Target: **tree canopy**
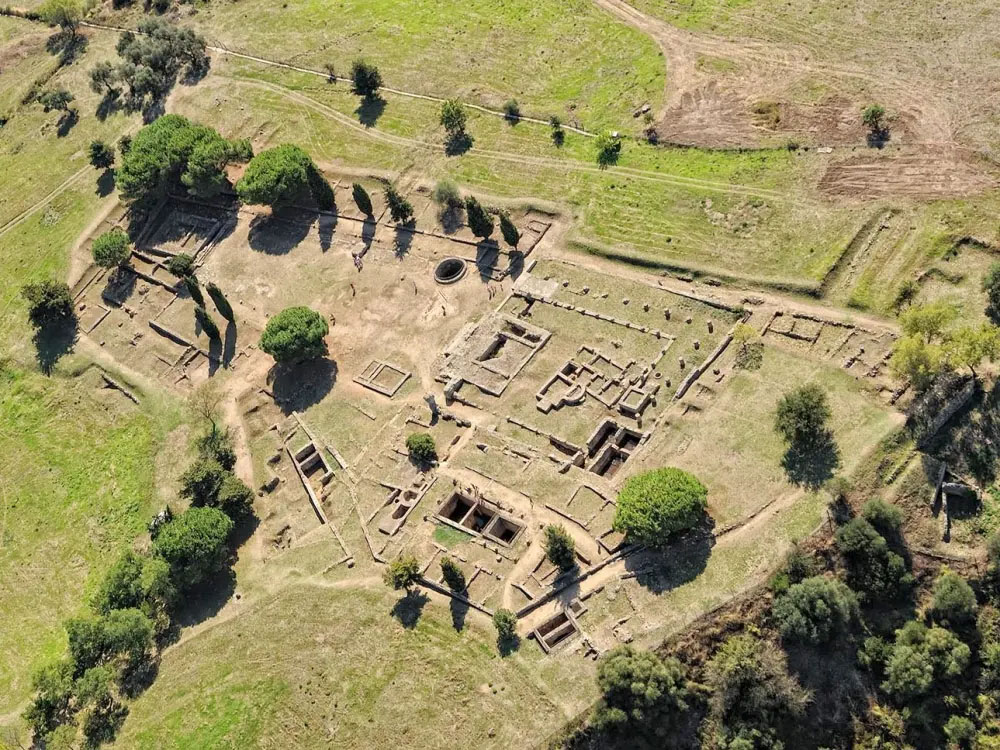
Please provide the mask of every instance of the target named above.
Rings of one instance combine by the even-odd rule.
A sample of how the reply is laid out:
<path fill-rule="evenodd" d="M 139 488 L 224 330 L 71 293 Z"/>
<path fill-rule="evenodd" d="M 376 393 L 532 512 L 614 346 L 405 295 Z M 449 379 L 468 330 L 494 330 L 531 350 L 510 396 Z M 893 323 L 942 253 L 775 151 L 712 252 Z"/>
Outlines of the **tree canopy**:
<path fill-rule="evenodd" d="M 618 495 L 617 508 L 613 524 L 615 530 L 626 534 L 631 541 L 653 546 L 664 545 L 672 534 L 692 528 L 703 519 L 707 504 L 707 489 L 696 477 L 679 469 L 667 467 L 646 472 L 629 478 Z"/>
<path fill-rule="evenodd" d="M 383 83 L 381 74 L 376 66 L 361 59 L 357 59 L 352 63 L 351 74 L 354 93 L 368 99 L 376 97 Z"/>
<path fill-rule="evenodd" d="M 821 576 L 815 576 L 794 584 L 774 602 L 772 614 L 781 633 L 786 639 L 817 645 L 828 642 L 837 634 L 845 631 L 858 616 L 858 605 L 856 595 L 842 582 Z"/>
<path fill-rule="evenodd" d="M 383 580 L 386 585 L 396 590 L 404 589 L 408 592 L 420 581 L 421 577 L 419 562 L 412 555 L 391 560 L 384 571 Z"/>
<path fill-rule="evenodd" d="M 34 327 L 42 329 L 66 323 L 73 319 L 74 311 L 74 304 L 69 286 L 64 282 L 47 279 L 41 281 L 26 284 L 21 290 L 21 294 L 28 304 L 28 317 Z"/>
<path fill-rule="evenodd" d="M 775 420 L 775 428 L 787 443 L 797 446 L 807 446 L 812 444 L 828 432 L 827 423 L 831 415 L 825 391 L 816 384 L 807 384 L 797 388 L 783 396 L 778 405 Z"/>
<path fill-rule="evenodd" d="M 688 707 L 686 701 L 688 694 L 682 665 L 675 658 L 661 659 L 651 651 L 639 650 L 629 644 L 614 648 L 599 660 L 597 680 L 601 695 L 601 700 L 594 712 L 593 724 L 602 729 L 654 734 L 663 737 L 667 736 Z"/>
<path fill-rule="evenodd" d="M 128 236 L 122 228 L 116 227 L 97 237 L 92 244 L 92 252 L 95 263 L 104 268 L 115 268 L 123 265 L 130 259 L 130 245 Z"/>
<path fill-rule="evenodd" d="M 427 433 L 417 432 L 407 436 L 405 443 L 410 457 L 415 461 L 421 464 L 427 464 L 437 460 L 437 455 L 436 446 L 433 437 Z"/>
<path fill-rule="evenodd" d="M 266 205 L 280 207 L 292 204 L 312 194 L 315 199 L 313 184 L 317 170 L 308 154 L 296 145 L 284 144 L 260 153 L 251 159 L 243 176 L 237 183 L 235 187 L 239 199 L 244 203 Z"/>
<path fill-rule="evenodd" d="M 307 307 L 299 306 L 287 308 L 271 318 L 268 322 L 260 340 L 260 349 L 270 355 L 278 362 L 292 362 L 323 357 L 327 351 L 325 338 L 329 331 L 328 323 L 323 316 Z"/>
<path fill-rule="evenodd" d="M 465 200 L 465 205 L 468 223 L 470 229 L 476 237 L 485 238 L 489 237 L 494 231 L 494 222 L 492 218 L 489 214 L 474 196 L 468 196 Z"/>
<path fill-rule="evenodd" d="M 544 547 L 547 559 L 563 571 L 567 571 L 572 569 L 576 566 L 575 541 L 562 525 L 549 524 L 544 530 Z"/>
<path fill-rule="evenodd" d="M 169 564 L 172 578 L 178 588 L 183 589 L 197 585 L 206 578 L 224 568 L 229 554 L 227 542 L 234 522 L 219 509 L 210 507 L 191 507 L 163 526 L 154 540 L 154 551 Z"/>

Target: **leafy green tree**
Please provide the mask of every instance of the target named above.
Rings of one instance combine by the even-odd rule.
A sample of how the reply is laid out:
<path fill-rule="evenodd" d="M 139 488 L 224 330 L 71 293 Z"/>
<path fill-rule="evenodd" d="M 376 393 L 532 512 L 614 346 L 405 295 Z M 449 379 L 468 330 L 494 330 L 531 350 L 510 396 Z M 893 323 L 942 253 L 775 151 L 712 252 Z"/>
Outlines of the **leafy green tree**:
<path fill-rule="evenodd" d="M 465 200 L 465 206 L 467 215 L 468 225 L 475 236 L 481 238 L 486 238 L 490 236 L 494 230 L 494 223 L 492 218 L 474 196 L 468 196 Z"/>
<path fill-rule="evenodd" d="M 37 9 L 38 16 L 49 25 L 59 26 L 65 31 L 75 34 L 83 16 L 83 4 L 78 0 L 46 0 Z"/>
<path fill-rule="evenodd" d="M 405 589 L 409 595 L 413 588 L 421 580 L 420 565 L 414 556 L 407 556 L 398 558 L 390 562 L 384 571 L 383 580 L 386 585 L 396 590 Z"/>
<path fill-rule="evenodd" d="M 671 658 L 663 660 L 651 651 L 640 650 L 630 645 L 623 645 L 610 650 L 599 660 L 597 679 L 602 699 L 594 711 L 593 724 L 600 729 L 645 734 L 654 734 L 665 738 L 679 723 L 679 719 L 689 709 L 686 701 L 688 696 L 683 667 L 677 659 Z"/>
<path fill-rule="evenodd" d="M 90 669 L 123 658 L 129 663 L 136 664 L 145 659 L 152 645 L 154 628 L 152 622 L 137 608 L 111 610 L 106 615 L 72 618 L 65 623 L 70 655 L 77 677 Z"/>
<path fill-rule="evenodd" d="M 958 574 L 945 567 L 941 571 L 934 584 L 932 601 L 928 611 L 929 618 L 947 627 L 958 629 L 967 627 L 974 624 L 978 610 L 978 605 L 975 594 L 967 581 Z"/>
<path fill-rule="evenodd" d="M 123 553 L 105 574 L 92 599 L 93 608 L 100 614 L 109 614 L 112 610 L 129 609 L 138 609 L 152 619 L 152 611 L 170 606 L 174 600 L 176 592 L 169 577 L 169 568 L 163 559 L 140 555 L 130 550 Z"/>
<path fill-rule="evenodd" d="M 509 124 L 513 125 L 520 121 L 522 116 L 519 103 L 515 99 L 511 99 L 503 104 L 503 111 L 505 119 Z"/>
<path fill-rule="evenodd" d="M 43 329 L 67 323 L 72 320 L 74 313 L 74 304 L 70 289 L 66 283 L 47 279 L 41 281 L 27 284 L 21 288 L 21 296 L 28 302 L 28 315 L 30 321 L 35 328 Z"/>
<path fill-rule="evenodd" d="M 218 311 L 227 321 L 234 322 L 234 312 L 231 305 L 219 287 L 215 284 L 211 282 L 207 284 L 206 289 L 215 306 Z"/>
<path fill-rule="evenodd" d="M 211 340 L 216 341 L 221 340 L 221 335 L 218 326 L 205 308 L 199 305 L 195 309 L 195 318 L 197 323 Z"/>
<path fill-rule="evenodd" d="M 736 368 L 748 370 L 759 370 L 763 363 L 764 345 L 757 331 L 749 325 L 741 323 L 736 326 L 733 333 L 733 342 L 736 354 L 734 364 Z"/>
<path fill-rule="evenodd" d="M 229 186 L 229 182 L 223 169 L 234 160 L 235 152 L 234 147 L 213 130 L 210 135 L 199 139 L 190 152 L 186 160 L 186 167 L 180 178 L 183 185 L 188 188 L 189 193 L 200 198 L 213 198 Z"/>
<path fill-rule="evenodd" d="M 620 139 L 613 136 L 609 131 L 603 131 L 596 137 L 595 141 L 596 159 L 599 166 L 603 168 L 614 165 L 618 160 L 622 147 L 622 143 Z"/>
<path fill-rule="evenodd" d="M 464 203 L 457 185 L 449 180 L 440 180 L 436 184 L 432 192 L 432 199 L 440 206 L 444 209 L 455 209 L 463 207 Z"/>
<path fill-rule="evenodd" d="M 560 118 L 554 115 L 550 118 L 551 138 L 553 142 L 557 147 L 561 147 L 565 141 L 565 131 Z"/>
<path fill-rule="evenodd" d="M 120 95 L 120 90 L 118 86 L 118 75 L 116 70 L 110 61 L 102 61 L 97 63 L 90 72 L 90 87 L 94 93 L 114 98 Z"/>
<path fill-rule="evenodd" d="M 506 243 L 512 247 L 516 248 L 520 240 L 520 233 L 515 225 L 506 212 L 501 212 L 499 218 L 501 233 Z"/>
<path fill-rule="evenodd" d="M 194 274 L 194 261 L 193 257 L 185 253 L 179 253 L 170 257 L 166 264 L 167 270 L 172 274 L 180 278 L 183 278 Z"/>
<path fill-rule="evenodd" d="M 43 107 L 46 112 L 53 110 L 60 111 L 68 111 L 75 98 L 73 94 L 63 88 L 44 92 L 38 96 L 37 100 Z"/>
<path fill-rule="evenodd" d="M 218 507 L 228 516 L 235 521 L 253 516 L 253 503 L 254 495 L 253 491 L 249 486 L 233 473 L 227 472 L 224 477 L 217 496 Z"/>
<path fill-rule="evenodd" d="M 287 308 L 271 318 L 268 322 L 260 340 L 260 349 L 270 355 L 279 363 L 300 361 L 322 357 L 327 353 L 325 338 L 329 331 L 329 327 L 323 316 L 307 307 L 300 306 Z"/>
<path fill-rule="evenodd" d="M 845 632 L 858 617 L 858 603 L 855 595 L 843 582 L 817 575 L 795 584 L 777 598 L 773 606 L 772 615 L 783 637 L 789 640 L 815 645 L 826 643 L 839 633 Z"/>
<path fill-rule="evenodd" d="M 125 265 L 130 257 L 129 238 L 125 231 L 118 226 L 96 237 L 92 245 L 92 252 L 95 263 L 103 268 L 115 268 Z"/>
<path fill-rule="evenodd" d="M 498 642 L 502 644 L 509 643 L 516 640 L 517 615 L 509 609 L 499 608 L 494 612 L 493 621 L 497 634 Z"/>
<path fill-rule="evenodd" d="M 618 495 L 617 508 L 613 524 L 615 530 L 628 536 L 629 540 L 654 547 L 666 544 L 672 534 L 690 529 L 703 519 L 707 505 L 707 489 L 696 477 L 679 469 L 667 467 L 646 472 L 629 478 Z"/>
<path fill-rule="evenodd" d="M 978 378 L 976 370 L 984 359 L 993 362 L 1000 353 L 1000 330 L 991 324 L 983 324 L 979 326 L 967 326 L 954 331 L 949 337 L 945 345 L 945 355 L 949 365 L 956 368 L 968 367 L 973 377 Z"/>
<path fill-rule="evenodd" d="M 173 581 L 179 589 L 186 589 L 196 585 L 224 568 L 229 555 L 227 543 L 234 522 L 219 509 L 208 507 L 191 507 L 161 527 L 154 543 L 154 551 L 169 564 Z"/>
<path fill-rule="evenodd" d="M 392 185 L 387 185 L 384 195 L 392 220 L 397 224 L 407 224 L 413 217 L 413 208 L 411 203 Z"/>
<path fill-rule="evenodd" d="M 116 50 L 122 62 L 115 69 L 115 78 L 125 84 L 128 91 L 123 103 L 126 109 L 139 110 L 154 102 L 162 100 L 169 92 L 180 74 L 192 79 L 202 76 L 208 70 L 209 64 L 205 41 L 190 29 L 174 25 L 164 19 L 147 17 L 139 22 L 136 32 L 126 31 L 121 34 Z"/>
<path fill-rule="evenodd" d="M 1000 263 L 993 263 L 990 267 L 988 272 L 982 282 L 982 289 L 987 298 L 987 304 L 985 309 L 985 313 L 992 323 L 1000 325 Z"/>
<path fill-rule="evenodd" d="M 971 652 L 968 646 L 960 641 L 954 633 L 941 627 L 928 627 L 913 619 L 896 632 L 895 646 L 886 664 L 886 678 L 881 687 L 893 697 L 904 702 L 920 698 L 927 695 L 938 683 L 954 679 L 963 674 L 970 664 Z"/>
<path fill-rule="evenodd" d="M 862 112 L 862 122 L 874 133 L 879 133 L 883 131 L 886 112 L 885 108 L 881 105 L 877 103 L 873 103 L 864 108 Z"/>
<path fill-rule="evenodd" d="M 796 545 L 789 551 L 782 569 L 772 578 L 771 585 L 773 591 L 777 594 L 781 594 L 785 592 L 793 585 L 817 574 L 817 566 L 814 558 Z"/>
<path fill-rule="evenodd" d="M 953 714 L 943 726 L 943 732 L 949 743 L 949 747 L 959 748 L 959 750 L 971 750 L 976 734 L 976 727 L 974 722 L 969 718 Z"/>
<path fill-rule="evenodd" d="M 445 129 L 449 136 L 453 138 L 464 133 L 467 122 L 467 115 L 463 106 L 458 100 L 450 99 L 442 103 L 440 114 L 440 123 Z"/>
<path fill-rule="evenodd" d="M 576 566 L 575 543 L 571 536 L 562 525 L 549 524 L 544 531 L 544 548 L 547 559 L 563 571 L 567 571 L 572 569 Z"/>
<path fill-rule="evenodd" d="M 183 473 L 180 479 L 180 496 L 189 500 L 193 506 L 216 506 L 218 496 L 227 472 L 215 457 L 202 455 Z"/>
<path fill-rule="evenodd" d="M 299 146 L 285 144 L 263 151 L 251 159 L 243 176 L 234 187 L 241 202 L 249 204 L 269 205 L 273 207 L 286 206 L 304 198 L 310 191 L 310 174 L 315 169 L 310 158 Z"/>
<path fill-rule="evenodd" d="M 376 66 L 361 59 L 352 62 L 351 75 L 354 93 L 368 99 L 376 98 L 383 83 L 381 74 Z"/>
<path fill-rule="evenodd" d="M 353 183 L 352 188 L 352 196 L 359 210 L 366 216 L 373 216 L 373 206 L 371 198 L 366 189 L 360 183 Z"/>
<path fill-rule="evenodd" d="M 205 459 L 215 460 L 225 471 L 232 471 L 236 461 L 236 455 L 232 435 L 228 429 L 219 429 L 213 424 L 211 429 L 196 439 L 195 443 L 199 456 Z"/>
<path fill-rule="evenodd" d="M 895 344 L 889 362 L 890 368 L 896 376 L 910 381 L 917 390 L 924 390 L 946 367 L 947 361 L 944 351 L 939 345 L 926 342 L 920 335 L 902 336 Z"/>
<path fill-rule="evenodd" d="M 31 685 L 34 696 L 24 714 L 24 718 L 37 737 L 44 737 L 54 730 L 61 724 L 68 722 L 72 718 L 71 703 L 73 698 L 74 682 L 74 665 L 72 661 L 65 659 L 46 663 L 32 674 Z"/>
<path fill-rule="evenodd" d="M 114 149 L 102 140 L 93 140 L 89 146 L 88 152 L 91 165 L 98 169 L 108 169 L 114 164 Z"/>
<path fill-rule="evenodd" d="M 456 562 L 450 557 L 446 556 L 442 556 L 440 563 L 443 578 L 447 586 L 454 592 L 461 593 L 465 591 L 467 587 L 467 583 L 463 572 Z"/>
<path fill-rule="evenodd" d="M 823 436 L 828 434 L 827 424 L 831 416 L 831 412 L 825 392 L 821 387 L 815 384 L 806 384 L 785 394 L 779 402 L 776 413 L 775 428 L 785 441 L 793 446 L 807 448 L 813 445 Z"/>
<path fill-rule="evenodd" d="M 128 148 L 122 148 L 122 162 L 116 173 L 116 184 L 122 197 L 127 201 L 149 201 L 163 196 L 178 181 L 184 166 L 177 149 L 171 147 L 171 140 L 183 139 L 191 125 L 187 119 L 178 115 L 167 114 L 160 117 L 140 130 L 131 141 Z"/>
<path fill-rule="evenodd" d="M 730 744 L 730 740 L 742 737 L 766 737 L 769 730 L 781 721 L 801 714 L 808 700 L 808 694 L 788 672 L 786 658 L 783 651 L 751 635 L 737 635 L 729 638 L 709 661 L 706 668 L 705 683 L 711 691 L 709 701 L 709 723 L 725 746 L 750 748 L 759 746 L 751 744 Z"/>
<path fill-rule="evenodd" d="M 959 310 L 951 303 L 944 301 L 939 301 L 921 305 L 913 306 L 904 311 L 900 318 L 900 323 L 904 332 L 908 336 L 920 336 L 928 343 L 942 338 L 947 328 L 956 318 Z"/>
<path fill-rule="evenodd" d="M 846 564 L 848 584 L 865 600 L 885 598 L 895 599 L 906 594 L 913 585 L 914 580 L 901 556 L 891 550 L 885 538 L 864 518 L 856 518 L 839 528 L 835 536 L 836 545 Z"/>
<path fill-rule="evenodd" d="M 426 433 L 412 433 L 406 437 L 405 444 L 410 457 L 419 464 L 429 464 L 437 459 L 436 445 L 432 436 Z"/>

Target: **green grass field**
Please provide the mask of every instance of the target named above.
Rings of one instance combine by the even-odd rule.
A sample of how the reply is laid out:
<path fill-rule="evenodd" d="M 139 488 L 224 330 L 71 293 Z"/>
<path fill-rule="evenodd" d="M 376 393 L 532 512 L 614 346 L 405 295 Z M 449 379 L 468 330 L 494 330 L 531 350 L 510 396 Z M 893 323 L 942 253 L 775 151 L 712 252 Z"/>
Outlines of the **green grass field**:
<path fill-rule="evenodd" d="M 376 580 L 371 588 L 340 588 L 305 584 L 288 586 L 282 593 L 166 652 L 156 683 L 135 702 L 116 746 L 124 748 L 239 748 L 252 746 L 311 747 L 506 747 L 541 740 L 594 699 L 593 663 L 573 656 L 557 661 L 543 659 L 537 646 L 525 641 L 517 654 L 502 659 L 497 653 L 492 626 L 470 613 L 461 632 L 455 631 L 447 604 L 436 600 L 425 605 L 414 627 L 407 628 L 389 614 L 400 597 Z"/>

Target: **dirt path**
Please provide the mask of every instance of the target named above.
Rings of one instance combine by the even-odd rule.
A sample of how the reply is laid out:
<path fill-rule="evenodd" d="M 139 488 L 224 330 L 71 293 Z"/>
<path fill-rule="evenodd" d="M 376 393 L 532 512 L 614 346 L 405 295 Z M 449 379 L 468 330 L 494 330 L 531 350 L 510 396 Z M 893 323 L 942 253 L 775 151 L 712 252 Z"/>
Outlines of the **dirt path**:
<path fill-rule="evenodd" d="M 70 187 L 85 174 L 93 169 L 90 165 L 83 167 L 65 180 L 58 186 L 38 201 L 4 224 L 0 228 L 0 236 L 2 236 L 14 228 L 38 210 L 46 205 Z"/>

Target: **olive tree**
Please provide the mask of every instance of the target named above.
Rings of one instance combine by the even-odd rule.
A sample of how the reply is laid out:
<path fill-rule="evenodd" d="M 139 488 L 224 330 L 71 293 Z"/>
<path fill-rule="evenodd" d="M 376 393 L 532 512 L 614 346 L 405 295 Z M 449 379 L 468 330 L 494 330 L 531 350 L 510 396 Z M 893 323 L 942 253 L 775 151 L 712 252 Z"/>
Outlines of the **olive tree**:
<path fill-rule="evenodd" d="M 774 601 L 772 616 L 784 638 L 813 645 L 818 645 L 828 642 L 836 635 L 847 630 L 858 615 L 858 603 L 855 594 L 841 581 L 820 576 L 815 576 L 792 585 Z"/>
<path fill-rule="evenodd" d="M 664 737 L 678 724 L 678 719 L 686 712 L 688 692 L 682 664 L 675 658 L 662 659 L 651 651 L 639 650 L 629 644 L 614 648 L 604 655 L 598 664 L 597 678 L 601 699 L 593 714 L 593 724 L 601 729 L 655 734 Z"/>

